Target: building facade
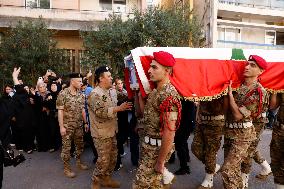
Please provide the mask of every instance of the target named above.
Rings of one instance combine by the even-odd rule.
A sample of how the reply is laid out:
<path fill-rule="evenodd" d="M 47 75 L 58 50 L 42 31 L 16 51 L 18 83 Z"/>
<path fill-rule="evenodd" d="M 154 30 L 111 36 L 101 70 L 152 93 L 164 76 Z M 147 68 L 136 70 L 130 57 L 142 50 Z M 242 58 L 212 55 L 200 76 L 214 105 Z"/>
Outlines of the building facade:
<path fill-rule="evenodd" d="M 57 42 L 57 47 L 63 49 L 64 49 L 66 55 L 70 61 L 70 71 L 80 71 L 80 60 L 83 55 L 84 50 L 83 45 L 83 41 L 80 36 L 80 31 L 85 31 L 93 29 L 96 29 L 99 23 L 104 21 L 111 13 L 120 14 L 125 21 L 129 15 L 133 15 L 134 9 L 142 11 L 146 8 L 146 0 L 0 0 L 0 41 L 6 30 L 11 26 L 13 27 L 18 21 L 26 18 L 35 19 L 42 17 L 46 22 L 49 29 L 56 31 L 53 37 Z"/>
<path fill-rule="evenodd" d="M 206 37 L 206 46 L 209 47 L 223 48 L 262 49 L 284 49 L 284 0 L 195 0 L 194 5 L 194 9 L 198 15 L 204 27 L 204 33 Z"/>
<path fill-rule="evenodd" d="M 161 6 L 165 8 L 169 8 L 176 6 L 189 5 L 193 8 L 193 0 L 0 0 L 0 42 L 6 30 L 11 26 L 13 27 L 19 21 L 26 18 L 35 19 L 42 17 L 46 22 L 49 29 L 55 31 L 53 37 L 57 42 L 57 47 L 64 50 L 66 55 L 68 58 L 70 66 L 70 71 L 81 71 L 82 67 L 80 61 L 84 54 L 83 41 L 80 35 L 80 31 L 86 31 L 96 29 L 99 23 L 104 21 L 111 13 L 120 14 L 123 20 L 125 20 L 133 15 L 134 10 L 144 11 L 148 8 L 156 6 Z"/>

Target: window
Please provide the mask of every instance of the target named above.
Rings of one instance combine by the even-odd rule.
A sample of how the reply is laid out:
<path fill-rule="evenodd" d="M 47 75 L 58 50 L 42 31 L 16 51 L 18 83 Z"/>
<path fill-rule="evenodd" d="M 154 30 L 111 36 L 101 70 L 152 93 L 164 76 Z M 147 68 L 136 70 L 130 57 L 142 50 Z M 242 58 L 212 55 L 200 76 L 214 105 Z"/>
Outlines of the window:
<path fill-rule="evenodd" d="M 113 0 L 113 4 L 114 2 L 113 7 L 113 11 L 116 12 L 126 12 L 126 0 Z"/>
<path fill-rule="evenodd" d="M 269 31 L 265 31 L 265 44 L 276 45 L 276 32 L 274 31 L 267 30 Z"/>
<path fill-rule="evenodd" d="M 73 49 L 63 49 L 63 55 L 65 59 L 66 59 L 68 64 L 69 64 L 70 70 L 71 72 L 75 72 L 75 65 L 76 67 L 75 62 L 75 50 Z"/>
<path fill-rule="evenodd" d="M 218 27 L 218 40 L 233 41 L 241 41 L 241 29 L 237 28 L 225 27 Z"/>
<path fill-rule="evenodd" d="M 25 2 L 25 6 L 31 8 L 37 8 L 37 0 L 26 0 Z"/>
<path fill-rule="evenodd" d="M 278 32 L 277 30 L 276 35 L 276 40 L 277 38 L 276 42 L 276 45 L 284 45 L 284 32 Z"/>
<path fill-rule="evenodd" d="M 126 0 L 113 0 L 113 3 L 116 4 L 126 5 Z"/>
<path fill-rule="evenodd" d="M 50 0 L 26 0 L 25 2 L 25 6 L 31 8 L 36 8 L 49 9 L 50 7 Z"/>
<path fill-rule="evenodd" d="M 50 0 L 39 0 L 39 7 L 43 9 L 49 9 L 50 7 Z"/>
<path fill-rule="evenodd" d="M 101 10 L 105 11 L 112 10 L 112 0 L 99 0 L 99 2 Z"/>

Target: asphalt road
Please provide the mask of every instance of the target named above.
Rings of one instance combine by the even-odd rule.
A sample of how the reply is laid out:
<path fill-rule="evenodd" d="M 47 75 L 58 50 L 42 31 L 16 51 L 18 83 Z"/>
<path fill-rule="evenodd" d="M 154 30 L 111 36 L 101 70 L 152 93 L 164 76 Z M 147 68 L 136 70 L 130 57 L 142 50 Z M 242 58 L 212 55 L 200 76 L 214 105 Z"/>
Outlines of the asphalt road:
<path fill-rule="evenodd" d="M 45 152 L 35 152 L 32 154 L 25 154 L 27 159 L 24 163 L 16 167 L 12 167 L 4 168 L 4 174 L 3 189 L 90 189 L 92 171 L 94 167 L 92 154 L 90 148 L 86 148 L 82 158 L 90 167 L 90 169 L 86 171 L 81 171 L 75 168 L 75 160 L 72 160 L 72 166 L 78 177 L 71 179 L 65 177 L 63 173 L 63 165 L 61 160 L 59 150 L 53 153 Z M 172 189 L 196 189 L 202 181 L 204 176 L 204 166 L 190 153 L 191 159 L 190 165 L 192 173 L 190 175 L 178 176 L 176 182 L 172 185 Z M 135 170 L 130 161 L 129 146 L 124 146 L 127 153 L 127 155 L 122 159 L 124 167 L 114 174 L 115 178 L 121 181 L 121 189 L 131 189 L 131 185 L 133 178 L 135 175 Z M 264 182 L 258 181 L 254 176 L 260 171 L 260 167 L 254 163 L 252 172 L 250 177 L 249 184 L 249 189 L 270 189 L 274 188 L 272 175 L 268 180 Z M 258 148 L 264 157 L 270 162 L 269 146 L 271 138 L 271 130 L 267 130 L 263 133 L 261 142 Z M 214 189 L 223 189 L 221 178 L 218 174 L 214 180 Z M 173 172 L 178 168 L 178 159 L 174 164 L 168 165 L 169 170 Z M 223 157 L 222 149 L 220 149 L 218 155 L 218 163 L 222 165 Z M 190 136 L 189 145 L 190 146 L 192 139 Z"/>

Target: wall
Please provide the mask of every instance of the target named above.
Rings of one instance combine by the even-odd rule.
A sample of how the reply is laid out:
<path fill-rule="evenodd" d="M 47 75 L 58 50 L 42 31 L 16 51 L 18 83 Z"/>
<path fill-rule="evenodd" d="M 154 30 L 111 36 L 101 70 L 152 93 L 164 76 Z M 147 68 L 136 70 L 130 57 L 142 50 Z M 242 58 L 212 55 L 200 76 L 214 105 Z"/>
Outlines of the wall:
<path fill-rule="evenodd" d="M 52 8 L 59 9 L 68 9 L 79 10 L 79 0 L 52 0 Z"/>
<path fill-rule="evenodd" d="M 2 3 L 2 5 L 17 6 L 24 6 L 24 0 L 0 0 L 0 6 Z"/>
<path fill-rule="evenodd" d="M 94 11 L 98 11 L 100 10 L 99 5 L 99 0 L 90 0 L 92 1 L 88 0 L 80 0 L 80 10 L 85 10 Z"/>

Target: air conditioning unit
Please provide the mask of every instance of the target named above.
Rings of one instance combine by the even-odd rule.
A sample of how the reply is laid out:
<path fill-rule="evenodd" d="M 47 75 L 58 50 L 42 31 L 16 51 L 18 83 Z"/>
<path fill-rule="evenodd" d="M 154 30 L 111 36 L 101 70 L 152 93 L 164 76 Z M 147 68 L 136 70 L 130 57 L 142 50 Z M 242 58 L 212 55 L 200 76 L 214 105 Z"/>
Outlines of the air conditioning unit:
<path fill-rule="evenodd" d="M 116 12 L 125 13 L 126 11 L 126 5 L 118 4 L 113 4 L 113 11 Z"/>

